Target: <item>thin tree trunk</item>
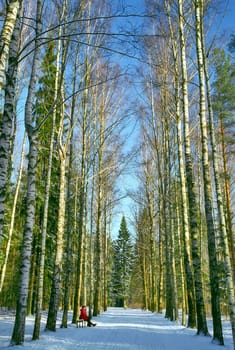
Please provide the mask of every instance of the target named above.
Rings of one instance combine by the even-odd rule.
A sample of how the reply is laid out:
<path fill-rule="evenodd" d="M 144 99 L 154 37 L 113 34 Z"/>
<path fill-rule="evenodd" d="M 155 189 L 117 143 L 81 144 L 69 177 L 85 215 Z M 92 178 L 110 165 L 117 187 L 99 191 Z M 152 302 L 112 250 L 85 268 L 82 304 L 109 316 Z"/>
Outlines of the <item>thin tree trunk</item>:
<path fill-rule="evenodd" d="M 25 157 L 25 153 L 24 151 L 26 138 L 26 134 L 25 132 L 23 139 L 22 150 L 21 155 L 21 159 L 19 168 L 19 172 L 15 191 L 12 209 L 11 219 L 7 244 L 6 249 L 4 263 L 2 267 L 1 275 L 0 288 L 0 294 L 1 292 L 3 287 L 5 276 L 7 266 L 8 258 L 10 250 L 12 237 L 14 228 L 15 218 L 16 212 L 16 208 L 21 182 L 23 169 L 23 165 Z"/>
<path fill-rule="evenodd" d="M 93 269 L 94 263 L 94 237 L 93 233 L 94 219 L 95 204 L 94 206 L 95 198 L 95 175 L 94 177 L 95 171 L 95 162 L 93 162 L 92 167 L 92 180 L 91 189 L 90 210 L 90 218 L 91 216 L 90 223 L 90 227 L 89 248 L 90 255 L 89 268 L 89 273 L 90 277 L 88 287 L 89 285 L 89 317 L 92 317 L 92 307 L 93 303 L 94 287 L 94 267 Z M 93 144 L 93 148 L 95 149 L 95 144 Z"/>
<path fill-rule="evenodd" d="M 11 345 L 18 345 L 23 344 L 24 340 L 25 324 L 26 314 L 27 308 L 28 290 L 32 244 L 32 240 L 35 217 L 35 211 L 36 185 L 35 181 L 37 157 L 37 131 L 35 131 L 33 123 L 33 105 L 35 94 L 37 73 L 39 65 L 40 53 L 40 35 L 42 28 L 41 18 L 42 6 L 41 0 L 37 0 L 36 33 L 35 46 L 32 69 L 25 110 L 25 127 L 28 135 L 29 141 L 28 170 L 27 195 L 26 212 L 26 216 L 23 239 L 21 255 L 20 277 L 18 294 L 17 299 L 16 317 L 11 341 Z"/>
<path fill-rule="evenodd" d="M 196 36 L 196 44 L 198 65 L 199 81 L 200 107 L 199 116 L 200 114 L 201 137 L 202 145 L 202 165 L 204 185 L 204 191 L 205 209 L 207 226 L 208 244 L 211 289 L 212 305 L 213 328 L 214 332 L 213 336 L 214 340 L 218 341 L 220 345 L 224 344 L 222 331 L 219 290 L 218 272 L 218 266 L 216 252 L 215 228 L 213 218 L 212 190 L 209 165 L 208 142 L 206 111 L 205 81 L 203 55 L 201 25 L 201 14 L 203 6 L 203 2 L 200 0 L 196 0 L 195 3 Z"/>
<path fill-rule="evenodd" d="M 165 242 L 165 263 L 166 285 L 165 298 L 166 302 L 166 306 L 165 317 L 173 320 L 173 295 L 174 291 L 172 281 L 173 283 L 172 274 L 172 257 L 171 234 L 171 217 L 170 204 L 168 198 L 170 198 L 170 180 L 171 182 L 169 151 L 169 123 L 167 119 L 162 121 L 163 147 L 163 189 L 164 189 L 163 196 L 164 199 L 162 207 L 163 211 L 163 226 Z M 164 110 L 166 107 L 166 88 L 165 86 L 163 92 L 164 96 L 163 98 Z M 163 83 L 166 85 L 166 82 Z"/>
<path fill-rule="evenodd" d="M 157 308 L 157 304 L 156 283 L 156 244 L 155 240 L 154 219 L 154 206 L 153 202 L 154 198 L 154 191 L 151 191 L 150 188 L 146 188 L 147 195 L 148 207 L 148 211 L 150 223 L 150 228 L 149 226 L 150 234 L 150 253 L 151 281 L 151 303 L 150 308 L 152 312 L 155 312 Z M 148 182 L 152 181 L 149 178 L 145 181 L 147 182 L 146 186 L 149 187 L 152 185 Z M 146 176 L 148 176 L 147 173 Z"/>
<path fill-rule="evenodd" d="M 142 231 L 142 227 L 140 227 L 139 230 L 140 231 L 139 234 L 141 238 L 140 243 L 140 251 L 141 251 L 139 255 L 141 260 L 140 264 L 142 276 L 142 280 L 143 284 L 142 286 L 143 290 L 143 305 L 144 309 L 148 310 L 149 308 L 149 304 L 148 291 L 147 284 L 146 269 L 147 271 L 146 262 L 146 256 L 144 236 L 141 232 Z"/>
<path fill-rule="evenodd" d="M 17 92 L 16 94 L 17 76 L 18 66 L 17 62 L 20 40 L 20 25 L 19 12 L 18 12 L 11 40 L 9 47 L 9 52 L 8 69 L 6 73 L 5 95 L 4 108 L 3 114 L 0 110 L 0 244 L 3 233 L 4 218 L 5 204 L 7 189 L 7 183 L 10 176 L 9 171 L 12 153 L 13 149 L 12 144 L 13 144 L 12 139 L 14 136 L 13 130 L 16 117 L 16 100 Z M 1 42 L 0 44 L 0 53 L 1 51 Z"/>
<path fill-rule="evenodd" d="M 203 63 L 205 75 L 206 86 L 208 107 L 209 117 L 209 124 L 210 140 L 212 152 L 212 158 L 214 174 L 215 182 L 217 204 L 219 216 L 219 223 L 220 227 L 224 258 L 226 275 L 226 281 L 228 298 L 228 302 L 232 333 L 234 346 L 234 350 L 235 350 L 235 305 L 234 282 L 233 275 L 234 265 L 232 268 L 231 262 L 234 258 L 234 252 L 230 259 L 229 239 L 228 238 L 229 236 L 226 227 L 226 222 L 223 201 L 219 172 L 218 158 L 217 151 L 215 135 L 213 113 L 211 100 L 210 85 L 209 74 L 207 66 L 206 53 L 205 43 L 204 36 L 203 19 L 202 12 L 203 10 L 201 6 L 201 25 L 200 27 L 201 31 Z"/>
<path fill-rule="evenodd" d="M 0 99 L 2 98 L 2 94 L 5 82 L 5 76 L 6 68 L 8 60 L 9 49 L 11 41 L 12 35 L 15 25 L 18 13 L 19 12 L 22 0 L 9 0 L 7 3 L 7 8 L 5 20 L 2 29 L 0 39 Z"/>
<path fill-rule="evenodd" d="M 189 208 L 189 216 L 190 232 L 192 252 L 192 257 L 194 273 L 194 279 L 196 302 L 197 326 L 197 334 L 201 334 L 208 335 L 206 316 L 203 293 L 201 268 L 200 249 L 200 239 L 199 232 L 200 234 L 199 221 L 199 212 L 196 197 L 195 183 L 193 175 L 189 128 L 189 109 L 187 85 L 188 83 L 186 63 L 185 42 L 184 33 L 183 10 L 183 5 L 181 0 L 178 1 L 179 7 L 179 20 L 180 32 L 181 54 L 182 75 L 183 103 L 184 127 L 184 138 L 185 156 L 187 189 Z M 191 324 L 196 327 L 194 316 Z"/>
<path fill-rule="evenodd" d="M 101 295 L 101 274 L 102 260 L 101 262 L 102 236 L 101 228 L 102 208 L 103 186 L 102 182 L 103 182 L 102 178 L 103 162 L 104 140 L 105 121 L 104 110 L 104 92 L 102 92 L 102 99 L 99 118 L 100 123 L 99 138 L 98 162 L 97 200 L 97 214 L 96 231 L 95 254 L 95 262 L 94 260 L 95 268 L 95 275 L 94 298 L 94 306 L 93 315 L 96 316 L 100 313 Z"/>
<path fill-rule="evenodd" d="M 187 288 L 187 298 L 189 311 L 189 315 L 188 326 L 193 328 L 195 326 L 194 315 L 191 322 L 190 315 L 192 312 L 193 316 L 195 312 L 194 307 L 194 298 L 195 300 L 193 285 L 194 284 L 193 267 L 191 253 L 190 227 L 189 218 L 189 213 L 187 193 L 187 183 L 185 173 L 185 167 L 183 153 L 182 127 L 182 123 L 180 109 L 180 97 L 179 93 L 180 89 L 179 84 L 179 69 L 178 54 L 176 48 L 176 42 L 174 36 L 174 32 L 172 26 L 172 21 L 170 15 L 170 5 L 167 1 L 166 5 L 169 25 L 171 38 L 172 51 L 173 51 L 174 64 L 175 92 L 175 98 L 176 120 L 177 125 L 176 129 L 177 135 L 178 155 L 179 169 L 180 180 L 181 198 L 181 207 L 180 214 L 181 212 L 183 227 L 182 225 L 183 238 L 184 264 Z M 181 56 L 182 72 L 182 76 L 187 76 L 186 65 L 185 49 L 183 25 L 180 19 L 179 21 L 181 41 Z M 186 102 L 187 100 L 187 88 L 185 85 L 184 90 L 184 96 Z M 182 16 L 182 6 L 180 3 L 179 8 L 179 16 Z M 182 316 L 182 323 L 185 322 L 185 318 Z M 185 64 L 183 65 L 183 61 Z"/>
<path fill-rule="evenodd" d="M 175 234 L 175 227 L 174 223 L 175 221 L 173 217 L 172 208 L 171 209 L 171 222 L 172 220 L 171 229 L 171 243 L 172 259 L 171 264 L 172 262 L 172 275 L 173 295 L 173 319 L 171 320 L 179 322 L 178 321 L 179 319 L 178 304 L 178 299 L 177 280 L 176 268 L 175 249 L 176 245 Z"/>
<path fill-rule="evenodd" d="M 158 172 L 159 182 L 158 190 L 159 192 L 159 206 L 158 210 L 159 214 L 159 230 L 158 253 L 159 257 L 158 266 L 159 267 L 158 272 L 158 284 L 155 276 L 154 278 L 153 274 L 157 274 L 156 273 L 154 266 L 156 267 L 156 261 L 153 265 L 152 276 L 153 280 L 152 284 L 155 285 L 155 289 L 152 293 L 152 297 L 156 300 L 156 311 L 161 313 L 163 308 L 163 292 L 164 288 L 163 273 L 163 236 L 162 231 L 164 219 L 162 221 L 163 209 L 162 211 L 163 205 L 163 200 L 162 202 L 163 194 L 163 179 L 162 179 L 159 153 L 158 146 L 158 130 L 156 124 L 156 117 L 154 100 L 153 77 L 153 73 L 151 69 L 150 76 L 150 90 L 151 98 L 150 96 L 151 106 L 151 121 L 153 129 L 154 140 L 154 144 L 155 148 L 154 149 Z M 151 229 L 152 235 L 152 244 L 156 244 L 154 237 L 153 217 L 154 215 L 153 208 L 149 208 L 149 212 L 150 220 L 152 220 L 152 225 Z M 152 257 L 154 260 L 154 254 L 156 260 L 156 248 L 152 247 Z M 149 195 L 149 202 L 150 200 L 150 193 Z M 154 306 L 155 302 L 154 300 L 153 304 Z"/>
<path fill-rule="evenodd" d="M 162 313 L 163 307 L 163 292 L 164 288 L 163 269 L 163 243 L 162 224 L 162 217 L 160 213 L 159 218 L 159 247 L 158 251 L 159 257 L 159 263 L 158 282 L 158 288 L 157 307 L 157 311 L 158 313 Z M 159 213 L 163 212 L 162 211 L 160 201 L 159 202 L 160 209 L 159 207 Z"/>
<path fill-rule="evenodd" d="M 78 318 L 79 314 L 79 310 L 80 302 L 82 291 L 84 255 L 84 230 L 85 226 L 84 224 L 85 220 L 86 194 L 86 171 L 87 145 L 88 115 L 88 89 L 85 88 L 89 85 L 90 79 L 90 67 L 88 63 L 88 57 L 86 57 L 85 85 L 85 87 L 82 104 L 83 109 L 82 126 L 82 144 L 81 165 L 79 197 L 79 202 L 78 225 L 78 241 L 77 264 L 77 272 L 75 290 L 74 304 L 73 313 L 73 318 L 72 322 L 75 323 Z"/>
<path fill-rule="evenodd" d="M 108 292 L 107 276 L 108 268 L 108 244 L 107 225 L 107 212 L 105 208 L 104 219 L 104 237 L 103 256 L 104 265 L 103 268 L 103 310 L 106 311 L 107 311 Z M 123 303 L 125 304 L 126 303 L 127 305 L 127 301 Z M 107 202 L 105 205 L 106 206 Z"/>
<path fill-rule="evenodd" d="M 60 156 L 60 191 L 59 200 L 58 225 L 56 241 L 56 253 L 54 265 L 54 271 L 51 291 L 51 295 L 46 328 L 47 329 L 52 331 L 56 331 L 56 327 L 57 313 L 58 309 L 61 286 L 62 259 L 63 257 L 63 239 L 65 219 L 65 199 L 66 177 L 66 153 L 63 147 L 59 146 L 61 147 L 59 152 Z"/>
<path fill-rule="evenodd" d="M 71 124 L 64 136 L 65 130 L 65 106 L 64 77 L 68 48 L 68 44 L 66 40 L 62 41 L 61 56 L 61 68 L 60 77 L 61 81 L 60 86 L 60 91 L 58 91 L 58 96 L 60 92 L 61 101 L 60 120 L 58 132 L 58 152 L 60 163 L 60 176 L 59 197 L 58 220 L 58 224 L 56 238 L 56 243 L 53 278 L 52 282 L 50 300 L 46 328 L 47 330 L 56 331 L 56 323 L 61 291 L 61 281 L 62 267 L 64 248 L 64 235 L 65 221 L 66 199 L 65 201 L 66 193 L 66 165 L 68 146 L 71 139 Z M 63 0 L 61 12 L 60 23 L 66 18 L 67 1 Z M 65 35 L 64 31 L 61 35 Z"/>
<path fill-rule="evenodd" d="M 176 222 L 177 227 L 176 231 L 177 233 L 177 237 L 179 253 L 179 261 L 180 261 L 179 265 L 179 269 L 181 278 L 180 282 L 182 293 L 182 308 L 181 306 L 182 312 L 182 317 L 181 324 L 185 326 L 186 324 L 186 294 L 185 277 L 184 264 L 182 244 L 182 234 L 181 227 L 182 227 L 181 223 L 182 219 L 181 220 L 182 215 L 182 213 L 180 217 L 181 209 L 180 211 L 179 196 L 176 196 L 176 216 L 177 224 Z"/>
<path fill-rule="evenodd" d="M 65 199 L 66 191 L 66 165 L 68 142 L 70 141 L 71 135 L 67 136 L 67 140 L 63 144 L 64 132 L 64 102 L 62 102 L 61 107 L 61 113 L 59 129 L 58 134 L 58 149 L 60 164 L 60 181 L 59 198 L 58 221 L 58 225 L 56 239 L 56 247 L 53 278 L 51 292 L 50 301 L 47 320 L 46 329 L 53 331 L 56 331 L 56 326 L 57 314 L 59 305 L 59 301 L 61 288 L 61 280 L 64 240 L 65 214 L 66 203 Z M 62 51 L 62 68 L 64 73 L 66 55 L 67 53 L 67 43 L 64 43 Z M 61 94 L 61 100 L 64 101 L 65 100 L 64 93 L 64 77 L 62 73 Z M 66 1 L 64 1 L 62 13 L 64 13 L 65 9 L 65 5 Z"/>
<path fill-rule="evenodd" d="M 74 229 L 74 221 L 76 218 L 72 212 L 73 207 L 72 206 L 72 199 L 74 195 L 72 188 L 73 178 L 73 161 L 74 157 L 73 140 L 73 131 L 72 131 L 69 154 L 69 160 L 67 180 L 67 206 L 66 210 L 67 214 L 66 240 L 66 244 L 65 255 L 66 253 L 65 262 L 65 274 L 64 287 L 63 310 L 63 314 L 62 319 L 61 328 L 67 328 L 68 317 L 69 305 L 69 300 L 71 288 L 72 270 L 72 240 Z M 71 111 L 71 129 L 73 130 L 74 119 L 76 98 L 75 92 L 76 86 L 77 64 L 76 61 L 75 66 L 73 80 L 73 97 Z M 77 201 L 77 197 L 75 196 L 75 197 Z"/>
<path fill-rule="evenodd" d="M 231 266 L 233 270 L 233 279 L 235 285 L 235 248 L 234 250 L 235 245 L 233 232 L 232 223 L 232 217 L 231 200 L 230 187 L 228 173 L 227 164 L 226 149 L 224 136 L 224 132 L 223 119 L 221 113 L 219 117 L 220 123 L 220 132 L 221 136 L 222 152 L 223 163 L 224 181 L 225 191 L 226 203 L 227 223 L 228 239 L 229 247 L 231 262 Z"/>

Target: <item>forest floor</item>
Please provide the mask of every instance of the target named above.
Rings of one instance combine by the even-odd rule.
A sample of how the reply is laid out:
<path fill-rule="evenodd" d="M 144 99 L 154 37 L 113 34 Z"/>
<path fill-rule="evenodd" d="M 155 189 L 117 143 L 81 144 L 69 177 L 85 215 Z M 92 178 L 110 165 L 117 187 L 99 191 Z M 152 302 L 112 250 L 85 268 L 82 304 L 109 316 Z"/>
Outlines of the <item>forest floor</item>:
<path fill-rule="evenodd" d="M 58 314 L 58 324 L 56 332 L 44 331 L 46 315 L 43 315 L 40 340 L 36 341 L 31 341 L 33 327 L 34 317 L 27 317 L 26 326 L 25 342 L 23 346 L 13 346 L 9 349 L 40 350 L 74 350 L 78 349 L 85 350 L 190 350 L 219 350 L 224 349 L 229 350 L 233 349 L 231 330 L 230 324 L 227 320 L 223 322 L 223 328 L 225 343 L 224 347 L 212 343 L 212 337 L 196 336 L 196 331 L 191 329 L 186 328 L 177 323 L 168 320 L 164 318 L 164 314 L 158 314 L 136 309 L 109 308 L 108 311 L 92 319 L 97 323 L 97 327 L 90 327 L 78 328 L 70 322 L 67 328 L 60 329 L 61 313 Z M 9 348 L 10 341 L 14 323 L 14 316 L 0 311 L 0 350 Z M 207 325 L 211 328 L 211 321 Z"/>

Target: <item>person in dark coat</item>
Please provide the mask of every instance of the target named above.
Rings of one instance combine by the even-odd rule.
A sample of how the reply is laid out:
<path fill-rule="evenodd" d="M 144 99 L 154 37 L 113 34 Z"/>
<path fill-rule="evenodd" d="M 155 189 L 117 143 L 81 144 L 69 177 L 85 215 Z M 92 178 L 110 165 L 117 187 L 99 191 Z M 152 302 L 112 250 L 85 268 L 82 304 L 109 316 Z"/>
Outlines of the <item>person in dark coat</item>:
<path fill-rule="evenodd" d="M 86 309 L 86 306 L 83 305 L 80 310 L 80 314 L 79 319 L 82 319 L 87 322 L 88 327 L 96 326 L 96 324 L 91 322 L 91 319 L 88 317 Z"/>

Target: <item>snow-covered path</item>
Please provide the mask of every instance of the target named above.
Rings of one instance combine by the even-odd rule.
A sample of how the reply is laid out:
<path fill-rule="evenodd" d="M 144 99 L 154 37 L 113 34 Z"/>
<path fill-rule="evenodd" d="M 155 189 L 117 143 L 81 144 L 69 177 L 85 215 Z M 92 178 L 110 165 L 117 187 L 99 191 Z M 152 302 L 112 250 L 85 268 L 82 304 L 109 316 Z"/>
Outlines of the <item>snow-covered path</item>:
<path fill-rule="evenodd" d="M 27 318 L 26 333 L 24 346 L 18 346 L 12 347 L 9 349 L 40 350 L 74 350 L 78 349 L 85 350 L 214 350 L 221 350 L 221 346 L 216 345 L 211 343 L 211 337 L 195 336 L 195 330 L 188 329 L 178 324 L 166 320 L 163 315 L 156 314 L 138 309 L 127 309 L 109 308 L 108 311 L 93 319 L 97 323 L 97 327 L 91 328 L 87 327 L 83 328 L 77 328 L 70 323 L 67 329 L 63 329 L 59 328 L 60 322 L 58 319 L 58 328 L 56 332 L 49 332 L 42 329 L 41 336 L 39 341 L 31 341 L 33 322 L 33 318 Z M 13 326 L 13 316 L 2 315 L 0 318 L 0 350 L 8 348 Z M 225 322 L 225 345 L 224 349 L 228 350 L 232 350 L 232 343 L 230 327 Z M 43 321 L 45 324 L 45 317 Z"/>

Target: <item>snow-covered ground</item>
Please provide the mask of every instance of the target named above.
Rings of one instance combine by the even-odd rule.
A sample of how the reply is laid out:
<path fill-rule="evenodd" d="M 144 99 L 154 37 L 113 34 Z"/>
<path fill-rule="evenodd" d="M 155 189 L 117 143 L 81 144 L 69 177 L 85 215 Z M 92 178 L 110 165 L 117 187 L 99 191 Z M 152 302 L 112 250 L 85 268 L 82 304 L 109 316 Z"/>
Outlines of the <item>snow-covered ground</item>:
<path fill-rule="evenodd" d="M 224 349 L 229 350 L 233 349 L 231 330 L 229 323 L 224 321 L 225 347 L 213 344 L 210 337 L 198 336 L 195 334 L 195 330 L 185 328 L 179 324 L 167 320 L 161 315 L 138 309 L 133 309 L 109 308 L 108 311 L 93 319 L 93 321 L 97 323 L 96 327 L 75 328 L 77 327 L 69 322 L 68 329 L 61 329 L 59 315 L 58 320 L 58 329 L 54 332 L 44 331 L 46 317 L 43 317 L 43 322 L 40 340 L 36 341 L 31 340 L 33 325 L 33 317 L 27 317 L 26 328 L 25 342 L 23 346 L 14 346 L 9 349 L 40 350 L 74 350 L 78 349 L 85 350 L 190 350 L 219 350 Z M 6 314 L 0 314 L 0 350 L 9 348 L 9 345 L 14 322 L 14 317 Z"/>

